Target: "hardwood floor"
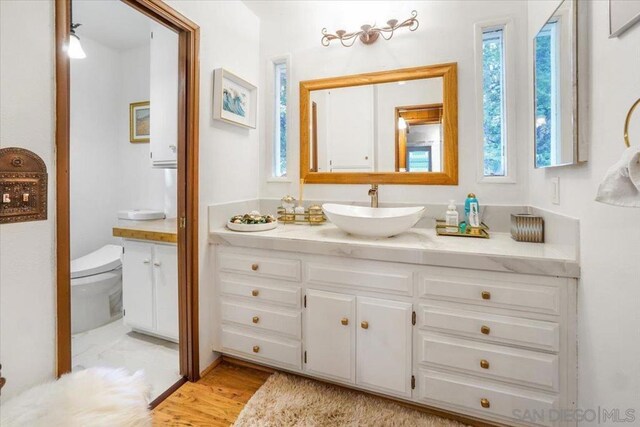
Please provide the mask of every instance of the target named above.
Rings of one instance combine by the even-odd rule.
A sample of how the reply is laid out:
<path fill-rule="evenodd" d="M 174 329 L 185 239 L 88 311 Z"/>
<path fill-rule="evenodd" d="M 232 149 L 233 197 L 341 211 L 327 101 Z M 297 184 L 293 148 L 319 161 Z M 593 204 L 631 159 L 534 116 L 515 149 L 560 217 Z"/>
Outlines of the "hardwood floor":
<path fill-rule="evenodd" d="M 247 402 L 272 373 L 223 361 L 196 383 L 186 383 L 153 410 L 153 416 L 154 426 L 195 426 L 200 427 L 231 426 Z"/>

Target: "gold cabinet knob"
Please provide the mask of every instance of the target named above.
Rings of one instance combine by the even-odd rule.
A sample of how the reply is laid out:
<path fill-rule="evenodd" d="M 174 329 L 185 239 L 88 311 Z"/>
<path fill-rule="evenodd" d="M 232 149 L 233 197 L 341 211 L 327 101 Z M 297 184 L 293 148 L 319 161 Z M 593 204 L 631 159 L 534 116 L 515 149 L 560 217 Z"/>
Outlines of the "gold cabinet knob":
<path fill-rule="evenodd" d="M 366 329 L 368 329 L 369 325 L 367 321 L 362 321 L 361 324 L 361 328 Z"/>
<path fill-rule="evenodd" d="M 488 361 L 484 359 L 483 358 L 480 362 L 480 367 L 484 369 L 489 369 L 490 365 Z"/>
<path fill-rule="evenodd" d="M 253 291 L 252 289 L 252 293 L 251 291 L 252 296 L 257 297 L 259 294 L 259 290 L 255 289 Z"/>
<path fill-rule="evenodd" d="M 251 269 L 254 271 L 257 271 L 259 269 L 259 265 L 256 263 L 255 263 L 251 265 Z"/>
<path fill-rule="evenodd" d="M 481 294 L 482 299 L 486 300 L 490 300 L 491 298 L 491 293 L 488 291 L 482 291 Z"/>
<path fill-rule="evenodd" d="M 259 322 L 259 318 L 258 316 L 254 316 L 252 319 L 252 321 L 255 325 L 256 324 Z"/>
<path fill-rule="evenodd" d="M 481 326 L 480 330 L 482 334 L 489 335 L 490 333 L 490 327 L 484 325 L 482 326 Z"/>
<path fill-rule="evenodd" d="M 349 322 L 348 318 L 342 318 L 341 320 L 341 324 L 346 326 L 347 324 L 348 326 Z"/>
<path fill-rule="evenodd" d="M 480 403 L 483 408 L 490 408 L 490 401 L 488 399 L 484 398 L 480 400 Z"/>
<path fill-rule="evenodd" d="M 253 346 L 253 351 L 254 353 L 258 353 L 260 351 L 260 347 L 258 346 Z"/>

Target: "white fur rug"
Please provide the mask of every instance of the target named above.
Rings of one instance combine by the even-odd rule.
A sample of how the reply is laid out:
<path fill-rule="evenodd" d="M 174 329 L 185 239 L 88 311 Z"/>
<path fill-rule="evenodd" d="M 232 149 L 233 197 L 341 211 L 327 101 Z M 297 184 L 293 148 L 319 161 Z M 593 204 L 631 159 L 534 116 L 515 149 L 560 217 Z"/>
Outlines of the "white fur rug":
<path fill-rule="evenodd" d="M 142 427 L 151 426 L 151 416 L 148 408 L 150 388 L 144 380 L 142 371 L 131 375 L 123 369 L 92 368 L 62 376 L 59 380 L 34 387 L 2 404 L 0 408 L 0 426 L 5 427 L 108 427 Z"/>
<path fill-rule="evenodd" d="M 282 427 L 291 426 L 302 427 L 377 426 L 464 427 L 461 423 L 411 409 L 381 398 L 299 377 L 275 372 L 254 395 L 243 409 L 235 423 L 234 427 Z"/>

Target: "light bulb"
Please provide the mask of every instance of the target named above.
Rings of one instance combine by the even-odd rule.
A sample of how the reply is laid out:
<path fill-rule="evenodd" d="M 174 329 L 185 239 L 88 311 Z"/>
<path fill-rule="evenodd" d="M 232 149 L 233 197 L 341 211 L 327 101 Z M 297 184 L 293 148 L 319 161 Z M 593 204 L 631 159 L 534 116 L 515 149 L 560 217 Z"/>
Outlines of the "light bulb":
<path fill-rule="evenodd" d="M 83 49 L 79 40 L 78 36 L 72 33 L 70 36 L 68 50 L 68 54 L 70 58 L 81 59 L 86 58 L 86 54 Z"/>

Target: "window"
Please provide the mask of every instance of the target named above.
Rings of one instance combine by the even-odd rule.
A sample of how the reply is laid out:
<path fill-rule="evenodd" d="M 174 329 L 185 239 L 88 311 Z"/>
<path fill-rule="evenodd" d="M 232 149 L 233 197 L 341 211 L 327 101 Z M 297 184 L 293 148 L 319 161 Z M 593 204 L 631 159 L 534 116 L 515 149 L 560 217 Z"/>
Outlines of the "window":
<path fill-rule="evenodd" d="M 513 104 L 511 100 L 511 83 L 510 74 L 512 65 L 508 49 L 510 45 L 510 20 L 504 20 L 476 25 L 477 49 L 476 54 L 478 113 L 478 131 L 481 143 L 479 173 L 480 182 L 515 182 L 514 164 L 515 160 L 513 147 L 514 141 L 510 136 L 515 129 L 511 115 L 508 111 L 513 111 Z"/>
<path fill-rule="evenodd" d="M 288 89 L 288 65 L 286 60 L 273 61 L 274 73 L 274 113 L 273 118 L 274 122 L 273 143 L 273 177 L 286 177 L 287 173 L 287 111 Z"/>

